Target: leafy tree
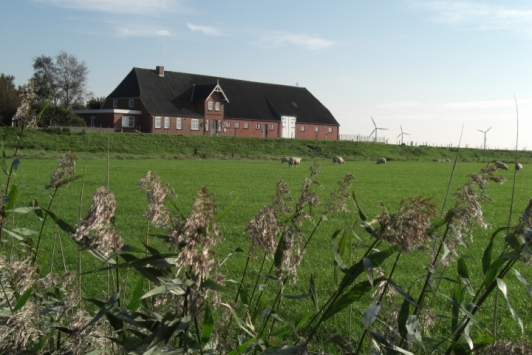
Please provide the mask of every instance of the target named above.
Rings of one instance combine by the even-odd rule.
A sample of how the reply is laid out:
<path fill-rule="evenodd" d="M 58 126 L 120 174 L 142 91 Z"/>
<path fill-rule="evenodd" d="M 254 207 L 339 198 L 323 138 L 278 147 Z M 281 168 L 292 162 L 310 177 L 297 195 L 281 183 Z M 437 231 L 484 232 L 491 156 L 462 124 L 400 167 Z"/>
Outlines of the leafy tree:
<path fill-rule="evenodd" d="M 82 127 L 86 126 L 85 120 L 75 114 L 69 109 L 63 106 L 59 105 L 60 106 L 53 106 L 49 107 L 45 110 L 42 115 L 39 124 L 41 126 L 67 126 L 71 127 L 73 126 Z M 38 110 L 41 108 L 42 104 L 36 106 L 35 109 Z"/>
<path fill-rule="evenodd" d="M 11 125 L 11 121 L 17 110 L 17 107 L 20 105 L 21 101 L 18 90 L 15 87 L 14 80 L 14 76 L 10 75 L 6 75 L 2 73 L 0 76 L 0 120 L 3 124 L 7 125 Z"/>
<path fill-rule="evenodd" d="M 38 57 L 34 58 L 33 69 L 34 67 L 34 74 L 33 78 L 38 82 L 39 88 L 39 94 L 42 99 L 49 97 L 56 106 L 61 104 L 70 109 L 74 106 L 83 105 L 85 100 L 92 94 L 88 91 L 87 82 L 87 76 L 89 72 L 84 61 L 80 63 L 76 57 L 65 52 L 61 51 L 55 58 L 55 60 L 48 56 L 42 55 Z"/>
<path fill-rule="evenodd" d="M 106 97 L 104 96 L 100 97 L 91 97 L 86 103 L 86 107 L 89 109 L 100 109 L 105 102 L 106 101 Z"/>

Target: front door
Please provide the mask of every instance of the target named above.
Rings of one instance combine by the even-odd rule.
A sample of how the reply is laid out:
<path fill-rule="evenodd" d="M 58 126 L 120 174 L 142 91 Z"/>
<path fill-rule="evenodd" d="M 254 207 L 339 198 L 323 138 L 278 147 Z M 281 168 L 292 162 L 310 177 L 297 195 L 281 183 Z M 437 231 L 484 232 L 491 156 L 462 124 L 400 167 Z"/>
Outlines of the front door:
<path fill-rule="evenodd" d="M 217 131 L 217 121 L 213 119 L 212 121 L 211 119 L 211 135 L 216 135 Z"/>
<path fill-rule="evenodd" d="M 295 138 L 295 133 L 296 117 L 286 116 L 282 116 L 281 119 L 282 128 L 281 137 L 284 138 Z"/>

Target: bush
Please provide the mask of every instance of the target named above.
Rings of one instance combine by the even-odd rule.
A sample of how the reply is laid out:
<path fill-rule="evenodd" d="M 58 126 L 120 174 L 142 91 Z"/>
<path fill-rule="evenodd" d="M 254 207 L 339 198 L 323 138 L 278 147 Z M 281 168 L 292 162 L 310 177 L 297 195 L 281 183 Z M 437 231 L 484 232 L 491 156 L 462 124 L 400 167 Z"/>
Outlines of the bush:
<path fill-rule="evenodd" d="M 47 108 L 42 115 L 39 124 L 41 127 L 56 126 L 86 127 L 85 120 L 78 116 L 68 109 L 62 106 L 53 106 Z M 40 111 L 40 106 L 35 108 Z"/>

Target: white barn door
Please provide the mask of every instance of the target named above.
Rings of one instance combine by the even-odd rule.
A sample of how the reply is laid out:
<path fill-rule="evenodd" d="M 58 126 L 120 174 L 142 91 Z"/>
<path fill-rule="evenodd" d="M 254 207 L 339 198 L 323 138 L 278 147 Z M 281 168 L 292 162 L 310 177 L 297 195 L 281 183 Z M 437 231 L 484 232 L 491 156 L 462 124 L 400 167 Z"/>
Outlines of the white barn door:
<path fill-rule="evenodd" d="M 295 138 L 296 117 L 290 116 L 281 116 L 282 130 L 281 134 L 282 133 L 281 137 L 284 138 Z"/>

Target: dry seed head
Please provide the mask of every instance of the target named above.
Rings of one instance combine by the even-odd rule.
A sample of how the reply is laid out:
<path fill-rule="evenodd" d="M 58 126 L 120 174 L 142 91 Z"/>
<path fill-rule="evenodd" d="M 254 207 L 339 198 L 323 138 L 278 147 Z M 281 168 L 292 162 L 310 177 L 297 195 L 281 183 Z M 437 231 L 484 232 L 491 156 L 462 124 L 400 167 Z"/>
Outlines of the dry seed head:
<path fill-rule="evenodd" d="M 86 248 L 98 250 L 106 254 L 120 250 L 124 243 L 121 238 L 112 228 L 112 224 L 116 207 L 115 195 L 101 186 L 93 195 L 91 204 L 85 218 L 77 223 L 74 232 L 71 237 Z"/>
<path fill-rule="evenodd" d="M 22 86 L 20 89 L 21 104 L 17 109 L 14 120 L 19 122 L 19 126 L 33 128 L 37 128 L 37 117 L 33 111 L 31 106 L 33 102 L 38 96 L 36 92 L 36 86 L 34 81 L 30 80 L 27 84 Z"/>
<path fill-rule="evenodd" d="M 277 240 L 276 237 L 281 231 L 273 206 L 268 206 L 258 211 L 254 219 L 249 222 L 246 230 L 250 235 L 252 241 L 252 245 L 261 248 L 265 253 L 270 255 L 274 253 L 276 249 Z"/>
<path fill-rule="evenodd" d="M 210 271 L 214 263 L 211 248 L 222 239 L 217 223 L 214 220 L 214 214 L 216 207 L 214 199 L 205 186 L 199 192 L 189 216 L 185 221 L 175 221 L 174 228 L 170 235 L 170 240 L 174 246 L 180 248 L 179 256 L 176 263 L 178 271 L 186 270 L 190 267 L 192 278 L 195 282 L 199 283 L 208 277 Z"/>
<path fill-rule="evenodd" d="M 19 350 L 26 349 L 29 344 L 34 344 L 43 336 L 43 332 L 39 329 L 45 328 L 41 324 L 41 318 L 39 312 L 39 307 L 32 300 L 28 300 L 24 306 L 8 318 L 5 324 L 0 324 L 0 354 L 13 354 L 18 353 Z"/>
<path fill-rule="evenodd" d="M 382 213 L 375 218 L 381 227 L 376 230 L 377 238 L 384 240 L 393 245 L 398 245 L 405 251 L 410 251 L 430 241 L 433 237 L 427 231 L 431 225 L 430 218 L 436 216 L 435 204 L 430 203 L 428 199 L 419 196 L 402 200 L 397 214 L 389 214 L 386 208 L 381 203 Z"/>
<path fill-rule="evenodd" d="M 73 153 L 69 152 L 60 156 L 58 166 L 50 176 L 50 184 L 45 186 L 46 189 L 57 188 L 63 186 L 67 186 L 76 178 L 75 167 L 76 163 L 75 162 L 76 157 Z"/>
<path fill-rule="evenodd" d="M 530 349 L 532 349 L 532 344 L 529 340 L 523 339 L 519 339 L 515 341 L 505 340 L 499 340 L 488 346 L 481 348 L 477 351 L 474 352 L 479 355 L 498 355 L 502 354 L 509 355 L 523 355 L 530 354 Z"/>
<path fill-rule="evenodd" d="M 285 226 L 282 238 L 284 242 L 283 247 L 283 253 L 281 267 L 275 270 L 277 275 L 278 281 L 282 282 L 283 276 L 287 277 L 292 276 L 292 280 L 295 284 L 297 280 L 297 270 L 302 260 L 302 253 L 301 249 L 302 239 L 302 234 L 300 230 L 291 224 Z"/>
<path fill-rule="evenodd" d="M 344 212 L 348 212 L 346 202 L 349 198 L 349 189 L 351 185 L 351 181 L 355 178 L 353 173 L 349 173 L 345 175 L 344 179 L 337 182 L 339 186 L 336 190 L 331 191 L 330 196 L 330 201 L 326 204 L 325 209 L 326 212 L 337 212 L 341 211 Z"/>
<path fill-rule="evenodd" d="M 157 227 L 167 227 L 171 224 L 169 211 L 163 203 L 168 196 L 176 194 L 174 192 L 169 190 L 167 185 L 161 184 L 159 177 L 148 170 L 148 173 L 142 178 L 138 187 L 146 190 L 146 194 L 148 201 L 148 209 L 145 214 L 146 218 Z"/>

